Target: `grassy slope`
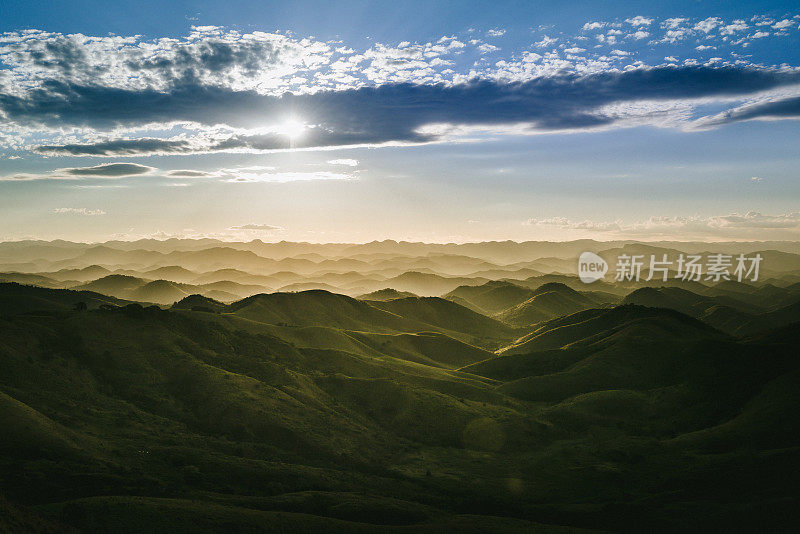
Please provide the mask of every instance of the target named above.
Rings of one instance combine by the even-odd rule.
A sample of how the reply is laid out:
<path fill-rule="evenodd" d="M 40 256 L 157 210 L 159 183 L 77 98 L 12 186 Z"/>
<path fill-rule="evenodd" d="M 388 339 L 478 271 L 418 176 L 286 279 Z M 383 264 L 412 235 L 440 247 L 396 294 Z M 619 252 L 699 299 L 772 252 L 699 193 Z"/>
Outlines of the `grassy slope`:
<path fill-rule="evenodd" d="M 72 294 L 31 292 L 31 297 L 56 303 L 35 314 L 18 309 L 0 321 L 0 416 L 6 423 L 0 478 L 8 499 L 34 506 L 43 517 L 92 531 L 196 531 L 265 530 L 515 532 L 558 531 L 541 523 L 626 531 L 705 530 L 757 526 L 768 531 L 787 526 L 798 497 L 792 473 L 800 461 L 794 430 L 797 383 L 796 338 L 789 329 L 741 344 L 677 312 L 632 306 L 582 312 L 548 322 L 500 357 L 441 335 L 393 331 L 411 322 L 416 326 L 439 316 L 439 300 L 411 299 L 396 314 L 342 297 L 323 295 L 300 308 L 286 304 L 278 318 L 355 321 L 360 331 L 332 326 L 278 326 L 235 313 L 213 313 L 138 307 L 79 312 L 62 305 Z M 252 313 L 260 319 L 276 310 L 271 300 Z"/>

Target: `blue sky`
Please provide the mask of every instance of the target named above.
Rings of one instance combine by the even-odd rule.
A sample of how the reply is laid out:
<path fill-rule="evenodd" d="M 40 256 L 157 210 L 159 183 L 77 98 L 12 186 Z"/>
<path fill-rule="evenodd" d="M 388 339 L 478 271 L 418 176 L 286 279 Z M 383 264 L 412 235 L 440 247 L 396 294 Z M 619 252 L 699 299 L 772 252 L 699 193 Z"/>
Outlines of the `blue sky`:
<path fill-rule="evenodd" d="M 800 239 L 799 124 L 800 108 L 800 9 L 788 2 L 669 2 L 336 2 L 145 2 L 108 4 L 99 2 L 2 2 L 0 18 L 0 237 L 89 240 L 175 236 L 273 240 L 358 241 L 387 238 L 438 241 L 498 239 Z"/>

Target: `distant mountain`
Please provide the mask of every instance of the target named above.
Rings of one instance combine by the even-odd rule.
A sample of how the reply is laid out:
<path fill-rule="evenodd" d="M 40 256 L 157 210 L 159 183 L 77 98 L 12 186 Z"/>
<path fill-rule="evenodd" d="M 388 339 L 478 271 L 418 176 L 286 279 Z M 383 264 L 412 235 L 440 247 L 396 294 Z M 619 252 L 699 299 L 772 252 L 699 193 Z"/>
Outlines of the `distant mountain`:
<path fill-rule="evenodd" d="M 174 282 L 163 280 L 157 280 L 147 283 L 129 292 L 129 299 L 144 302 L 152 302 L 165 304 L 176 302 L 186 297 L 189 293 Z"/>
<path fill-rule="evenodd" d="M 148 281 L 144 279 L 126 275 L 112 274 L 84 284 L 75 287 L 74 290 L 85 290 L 94 291 L 110 295 L 117 296 L 127 295 L 139 288 L 145 285 Z"/>
<path fill-rule="evenodd" d="M 199 275 L 198 273 L 179 266 L 166 266 L 142 272 L 142 276 L 151 279 L 160 279 L 180 283 L 192 283 Z"/>
<path fill-rule="evenodd" d="M 98 279 L 112 273 L 107 269 L 98 265 L 91 265 L 89 266 L 77 269 L 62 269 L 54 272 L 46 273 L 46 276 L 57 280 L 68 281 L 86 282 Z"/>
<path fill-rule="evenodd" d="M 389 279 L 382 283 L 386 287 L 390 287 L 399 291 L 405 291 L 424 296 L 435 296 L 442 295 L 451 291 L 461 285 L 478 285 L 487 282 L 488 280 L 480 278 L 446 277 L 434 274 L 429 274 L 411 271 Z"/>

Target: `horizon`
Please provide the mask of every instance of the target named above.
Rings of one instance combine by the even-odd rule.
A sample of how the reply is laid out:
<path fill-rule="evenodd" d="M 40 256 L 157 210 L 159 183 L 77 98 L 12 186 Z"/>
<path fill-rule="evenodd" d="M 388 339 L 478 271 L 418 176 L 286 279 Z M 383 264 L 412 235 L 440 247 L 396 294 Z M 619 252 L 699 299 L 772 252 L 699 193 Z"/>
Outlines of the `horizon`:
<path fill-rule="evenodd" d="M 255 238 L 248 240 L 224 239 L 212 237 L 168 237 L 164 238 L 150 237 L 140 237 L 128 239 L 111 239 L 100 241 L 78 241 L 58 238 L 50 239 L 32 239 L 0 240 L 0 244 L 29 243 L 51 243 L 61 242 L 73 244 L 94 245 L 101 245 L 109 243 L 133 243 L 150 241 L 164 243 L 175 241 L 212 241 L 222 243 L 240 244 L 259 243 L 267 245 L 284 244 L 333 245 L 361 245 L 387 243 L 431 245 L 458 245 L 504 243 L 524 244 L 529 243 L 539 243 L 566 244 L 586 241 L 601 244 L 615 243 L 650 244 L 721 244 L 740 245 L 771 244 L 791 244 L 800 245 L 800 240 L 718 240 L 714 241 L 658 239 L 648 240 L 619 238 L 606 240 L 589 238 L 554 240 L 525 240 L 503 239 L 475 241 L 418 241 L 386 238 L 367 241 L 300 241 L 288 240 L 272 241 L 259 238 Z"/>

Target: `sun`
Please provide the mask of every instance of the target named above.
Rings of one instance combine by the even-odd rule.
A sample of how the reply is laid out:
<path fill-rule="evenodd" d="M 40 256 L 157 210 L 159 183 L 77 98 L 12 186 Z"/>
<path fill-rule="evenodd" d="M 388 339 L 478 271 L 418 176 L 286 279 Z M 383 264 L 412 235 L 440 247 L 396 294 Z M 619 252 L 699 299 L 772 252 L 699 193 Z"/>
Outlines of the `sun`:
<path fill-rule="evenodd" d="M 305 132 L 307 127 L 302 121 L 293 118 L 285 121 L 277 126 L 277 131 L 281 134 L 285 135 L 292 140 L 302 137 Z"/>

